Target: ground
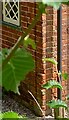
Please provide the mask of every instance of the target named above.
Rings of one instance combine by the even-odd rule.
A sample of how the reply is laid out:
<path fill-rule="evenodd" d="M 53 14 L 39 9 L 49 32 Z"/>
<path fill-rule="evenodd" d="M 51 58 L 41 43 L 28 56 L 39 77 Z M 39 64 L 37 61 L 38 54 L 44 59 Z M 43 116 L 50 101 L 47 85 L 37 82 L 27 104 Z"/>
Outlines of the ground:
<path fill-rule="evenodd" d="M 12 97 L 8 94 L 3 93 L 2 102 L 2 112 L 9 111 L 13 111 L 19 113 L 21 115 L 26 115 L 28 118 L 28 120 L 44 120 L 44 118 L 42 117 L 37 117 L 34 113 L 24 106 L 25 105 L 20 104 L 20 102 L 13 99 L 13 97 Z M 46 116 L 45 120 L 48 120 L 53 117 L 51 116 Z"/>

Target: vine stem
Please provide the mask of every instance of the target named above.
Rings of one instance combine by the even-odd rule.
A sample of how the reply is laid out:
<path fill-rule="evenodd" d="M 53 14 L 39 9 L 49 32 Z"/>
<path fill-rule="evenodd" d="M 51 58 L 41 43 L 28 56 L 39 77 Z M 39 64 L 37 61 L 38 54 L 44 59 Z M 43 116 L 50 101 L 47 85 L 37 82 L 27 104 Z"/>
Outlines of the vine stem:
<path fill-rule="evenodd" d="M 18 41 L 16 43 L 12 48 L 10 52 L 6 58 L 3 62 L 2 65 L 2 70 L 4 68 L 7 63 L 8 63 L 10 59 L 14 54 L 15 52 L 21 44 L 25 37 L 31 32 L 32 28 L 34 28 L 36 24 L 39 20 L 42 14 L 43 13 L 39 11 L 38 14 L 37 14 L 32 22 L 26 30 L 27 31 L 23 32 L 23 35 L 19 37 Z"/>
<path fill-rule="evenodd" d="M 45 115 L 40 105 L 32 93 L 28 90 L 28 92 L 32 97 L 38 106 L 43 115 L 44 119 L 45 117 Z"/>

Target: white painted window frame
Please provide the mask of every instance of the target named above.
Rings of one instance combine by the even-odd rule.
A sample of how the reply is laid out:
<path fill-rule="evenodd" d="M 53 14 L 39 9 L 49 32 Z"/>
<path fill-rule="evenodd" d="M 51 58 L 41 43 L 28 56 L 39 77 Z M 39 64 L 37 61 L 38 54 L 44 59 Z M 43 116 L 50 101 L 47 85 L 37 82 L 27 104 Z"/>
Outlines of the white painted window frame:
<path fill-rule="evenodd" d="M 6 0 L 5 0 L 3 0 L 3 21 L 14 24 L 15 25 L 19 26 L 20 24 L 20 17 L 19 4 L 19 0 L 18 1 L 18 16 L 17 20 L 15 20 L 12 18 L 10 18 L 6 17 L 5 12 L 5 4 Z M 7 0 L 7 1 L 11 1 L 9 0 Z M 15 0 L 13 0 L 13 1 L 14 1 Z"/>

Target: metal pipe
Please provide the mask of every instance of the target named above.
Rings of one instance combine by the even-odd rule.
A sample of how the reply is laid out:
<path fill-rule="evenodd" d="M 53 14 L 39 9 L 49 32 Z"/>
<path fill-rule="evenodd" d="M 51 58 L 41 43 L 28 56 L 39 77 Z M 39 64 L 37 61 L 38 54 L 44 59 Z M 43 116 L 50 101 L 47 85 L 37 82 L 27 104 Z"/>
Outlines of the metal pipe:
<path fill-rule="evenodd" d="M 59 10 L 57 10 L 57 58 L 58 66 L 57 64 L 58 71 L 61 71 L 62 73 L 62 8 L 61 6 Z M 62 92 L 59 88 L 57 91 L 57 95 L 58 99 L 62 99 L 62 95 L 61 92 Z M 62 79 L 60 75 L 60 79 L 58 78 L 57 77 L 58 81 L 58 82 L 62 83 L 61 82 Z"/>

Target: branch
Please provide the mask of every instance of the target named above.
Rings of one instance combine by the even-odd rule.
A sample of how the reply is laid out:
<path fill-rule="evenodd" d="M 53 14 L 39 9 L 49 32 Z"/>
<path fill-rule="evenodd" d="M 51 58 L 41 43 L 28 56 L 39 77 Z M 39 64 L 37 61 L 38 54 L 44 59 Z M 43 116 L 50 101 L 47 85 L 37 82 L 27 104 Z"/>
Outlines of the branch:
<path fill-rule="evenodd" d="M 32 97 L 38 106 L 44 117 L 45 117 L 45 115 L 40 105 L 31 92 L 28 90 L 29 93 Z"/>
<path fill-rule="evenodd" d="M 36 24 L 39 20 L 41 16 L 42 12 L 39 11 L 39 12 L 34 19 L 31 24 L 31 26 L 30 24 L 27 30 L 26 28 L 26 31 L 22 34 L 24 35 L 20 36 L 16 44 L 12 47 L 11 51 L 8 55 L 6 59 L 3 61 L 2 68 L 3 69 L 7 63 L 8 63 L 10 59 L 14 54 L 15 52 L 21 44 L 25 37 L 31 32 L 32 28 L 34 28 Z"/>

